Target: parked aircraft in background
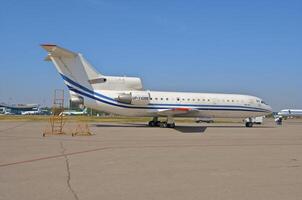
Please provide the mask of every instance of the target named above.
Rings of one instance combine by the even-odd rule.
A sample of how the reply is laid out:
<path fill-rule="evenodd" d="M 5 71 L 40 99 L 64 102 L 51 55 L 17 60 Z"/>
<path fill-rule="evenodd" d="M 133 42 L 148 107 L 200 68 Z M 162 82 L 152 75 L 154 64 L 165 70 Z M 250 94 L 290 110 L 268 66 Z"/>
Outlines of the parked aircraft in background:
<path fill-rule="evenodd" d="M 83 111 L 79 111 L 71 110 L 64 111 L 61 113 L 59 114 L 64 116 L 79 115 L 86 115 L 87 113 L 87 109 L 86 107 Z"/>
<path fill-rule="evenodd" d="M 39 108 L 38 110 L 24 111 L 21 112 L 21 115 L 37 115 L 42 114 L 41 110 Z"/>
<path fill-rule="evenodd" d="M 8 109 L 4 107 L 0 107 L 0 115 L 13 115 L 13 113 L 11 113 L 11 109 Z"/>
<path fill-rule="evenodd" d="M 12 113 L 7 111 L 3 114 L 6 115 L 15 115 Z"/>
<path fill-rule="evenodd" d="M 302 117 L 302 110 L 300 109 L 284 109 L 282 110 L 275 115 L 274 114 L 275 120 L 275 121 L 277 124 L 278 125 L 282 125 L 283 118 L 284 119 L 298 117 Z"/>
<path fill-rule="evenodd" d="M 4 115 L 6 111 L 6 109 L 2 107 L 0 107 L 0 115 Z"/>
<path fill-rule="evenodd" d="M 48 56 L 44 59 L 47 61 L 52 61 L 60 74 L 70 91 L 72 101 L 77 101 L 88 107 L 98 110 L 120 115 L 130 116 L 153 117 L 153 120 L 149 121 L 149 126 L 171 127 L 175 127 L 174 118 L 179 117 L 206 118 L 239 118 L 244 119 L 248 118 L 249 120 L 245 122 L 246 127 L 252 127 L 254 123 L 251 118 L 270 114 L 273 109 L 261 99 L 254 96 L 235 94 L 193 93 L 177 92 L 165 92 L 144 90 L 140 78 L 132 77 L 126 77 L 106 76 L 96 71 L 80 53 L 73 52 L 52 44 L 43 44 L 42 47 L 48 52 Z M 157 117 L 166 117 L 168 120 L 160 122 Z"/>
<path fill-rule="evenodd" d="M 0 103 L 0 113 L 8 115 L 12 115 L 29 114 L 40 114 L 37 112 L 39 109 L 39 105 L 37 104 L 12 104 Z M 31 111 L 35 111 L 36 112 L 31 112 Z"/>
<path fill-rule="evenodd" d="M 285 118 L 296 117 L 302 117 L 302 109 L 285 109 L 281 110 L 279 113 L 278 111 L 278 116 L 281 117 Z"/>
<path fill-rule="evenodd" d="M 2 114 L 5 115 L 14 115 L 14 114 L 8 111 L 6 111 Z"/>

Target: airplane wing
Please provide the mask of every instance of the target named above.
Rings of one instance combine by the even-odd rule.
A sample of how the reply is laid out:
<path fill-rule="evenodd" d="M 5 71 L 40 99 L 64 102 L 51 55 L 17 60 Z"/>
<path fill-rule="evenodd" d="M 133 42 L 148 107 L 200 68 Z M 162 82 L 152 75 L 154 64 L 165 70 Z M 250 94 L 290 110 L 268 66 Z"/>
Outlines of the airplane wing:
<path fill-rule="evenodd" d="M 190 108 L 180 108 L 163 109 L 156 110 L 159 115 L 166 116 L 172 116 L 183 115 L 196 114 L 200 111 L 199 110 Z"/>

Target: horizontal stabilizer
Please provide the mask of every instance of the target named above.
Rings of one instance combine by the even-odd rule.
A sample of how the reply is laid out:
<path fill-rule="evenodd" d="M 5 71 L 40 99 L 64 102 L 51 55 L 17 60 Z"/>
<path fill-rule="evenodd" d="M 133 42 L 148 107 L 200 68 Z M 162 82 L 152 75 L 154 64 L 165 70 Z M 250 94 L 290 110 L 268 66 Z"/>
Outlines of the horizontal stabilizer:
<path fill-rule="evenodd" d="M 77 54 L 71 51 L 58 46 L 53 44 L 42 44 L 41 47 L 48 52 L 50 56 L 57 57 L 61 57 L 72 58 L 77 56 Z M 45 60 L 49 60 L 50 59 L 48 55 L 45 59 Z"/>

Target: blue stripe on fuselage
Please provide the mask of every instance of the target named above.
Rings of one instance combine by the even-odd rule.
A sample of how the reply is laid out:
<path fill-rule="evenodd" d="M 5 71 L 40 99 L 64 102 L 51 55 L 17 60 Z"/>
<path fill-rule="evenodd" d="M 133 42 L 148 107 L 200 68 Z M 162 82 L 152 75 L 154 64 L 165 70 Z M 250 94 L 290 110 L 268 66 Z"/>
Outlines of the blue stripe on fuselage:
<path fill-rule="evenodd" d="M 81 85 L 67 77 L 62 74 L 60 74 L 64 80 L 73 85 L 87 92 L 103 98 L 113 101 L 116 101 L 113 99 L 108 97 L 101 94 L 95 92 Z"/>
<path fill-rule="evenodd" d="M 161 107 L 164 106 L 168 106 L 189 107 L 198 107 L 195 109 L 210 110 L 233 110 L 246 111 L 267 112 L 267 110 L 259 108 L 241 106 L 221 105 L 204 105 L 184 104 L 147 104 L 150 105 L 146 107 L 130 106 L 126 104 L 121 103 L 117 101 L 116 100 L 106 96 L 99 93 L 97 93 L 81 85 L 67 77 L 62 74 L 60 74 L 64 80 L 73 85 L 79 88 L 84 91 L 96 96 L 109 100 L 114 102 L 109 102 L 99 98 L 96 99 L 94 96 L 89 95 L 89 97 L 107 104 L 113 105 L 126 108 L 150 109 L 170 109 L 174 107 Z M 70 87 L 68 84 L 67 85 L 69 89 L 73 91 L 77 89 Z M 229 109 L 223 109 L 221 108 L 226 107 L 231 108 Z M 83 93 L 83 95 L 87 96 L 89 94 Z M 198 108 L 200 107 L 210 107 L 208 108 Z M 160 107 L 151 107 L 153 106 L 162 106 Z M 76 93 L 80 93 L 79 89 Z M 216 107 L 220 109 L 213 108 L 211 107 Z M 232 108 L 238 108 L 236 109 L 230 109 Z"/>
<path fill-rule="evenodd" d="M 107 101 L 91 95 L 78 90 L 68 85 L 67 85 L 70 90 L 81 95 L 85 96 L 103 103 L 110 105 L 124 108 L 139 109 L 173 109 L 173 107 L 154 107 L 150 106 L 146 107 L 135 107 L 123 105 L 118 104 L 110 102 Z M 266 112 L 264 111 L 259 111 L 251 109 L 241 109 L 221 108 L 196 108 L 199 110 L 216 110 L 233 111 L 240 111 L 257 112 Z"/>

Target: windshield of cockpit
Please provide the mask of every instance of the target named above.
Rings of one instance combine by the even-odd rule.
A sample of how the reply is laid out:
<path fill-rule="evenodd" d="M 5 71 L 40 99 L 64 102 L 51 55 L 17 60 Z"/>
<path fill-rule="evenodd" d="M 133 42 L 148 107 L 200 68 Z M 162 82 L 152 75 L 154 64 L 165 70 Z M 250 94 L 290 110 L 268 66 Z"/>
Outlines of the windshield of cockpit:
<path fill-rule="evenodd" d="M 261 100 L 261 103 L 265 105 L 268 105 L 265 101 Z"/>

